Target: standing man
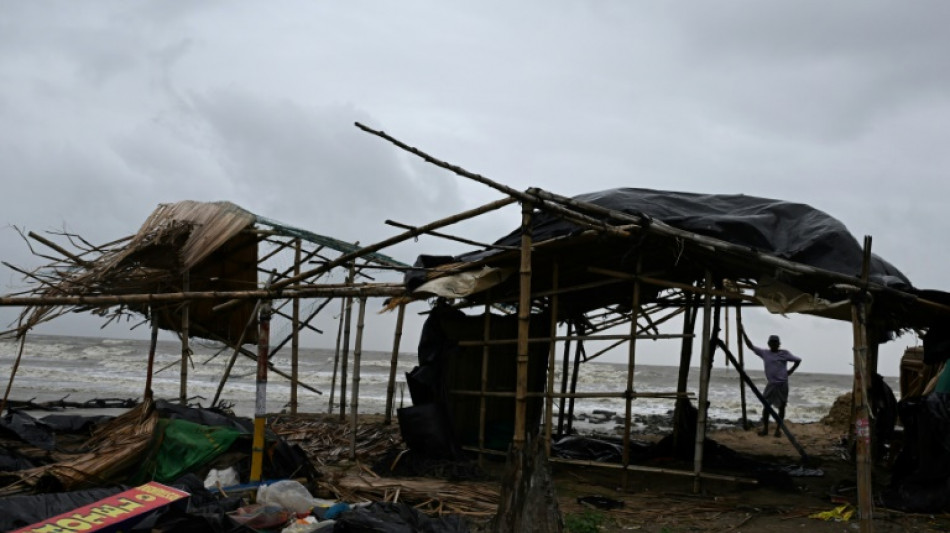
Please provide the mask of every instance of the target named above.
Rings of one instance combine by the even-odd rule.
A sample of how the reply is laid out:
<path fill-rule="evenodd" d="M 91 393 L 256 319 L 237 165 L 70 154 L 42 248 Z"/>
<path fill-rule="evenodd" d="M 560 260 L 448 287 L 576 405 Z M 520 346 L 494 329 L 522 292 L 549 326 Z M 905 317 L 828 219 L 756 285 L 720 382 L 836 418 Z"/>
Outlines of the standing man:
<path fill-rule="evenodd" d="M 768 349 L 757 347 L 752 344 L 744 329 L 739 329 L 745 344 L 763 360 L 765 374 L 768 382 L 763 395 L 765 400 L 773 407 L 777 407 L 779 418 L 776 422 L 775 437 L 780 437 L 780 421 L 784 421 L 785 411 L 789 393 L 788 378 L 799 366 L 801 359 L 788 351 L 780 348 L 781 344 L 780 339 L 777 335 L 770 335 L 768 339 Z M 762 429 L 758 434 L 763 437 L 768 434 L 769 410 L 763 405 Z M 786 366 L 790 361 L 793 365 L 790 369 Z"/>

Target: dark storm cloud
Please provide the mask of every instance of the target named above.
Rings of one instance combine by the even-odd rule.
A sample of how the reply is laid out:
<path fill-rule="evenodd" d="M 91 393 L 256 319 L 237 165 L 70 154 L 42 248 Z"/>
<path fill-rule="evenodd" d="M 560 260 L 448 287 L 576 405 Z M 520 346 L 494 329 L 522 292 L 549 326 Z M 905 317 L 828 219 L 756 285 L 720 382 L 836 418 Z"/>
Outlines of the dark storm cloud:
<path fill-rule="evenodd" d="M 250 2 L 38 2 L 6 2 L 0 10 L 0 167 L 6 187 L 0 222 L 40 230 L 64 225 L 100 243 L 133 232 L 157 204 L 185 199 L 231 201 L 262 215 L 322 233 L 369 243 L 396 233 L 383 219 L 419 224 L 499 198 L 498 193 L 428 165 L 353 127 L 355 120 L 380 129 L 441 158 L 517 188 L 538 186 L 568 195 L 621 186 L 755 195 L 807 203 L 841 219 L 857 237 L 873 234 L 875 251 L 897 265 L 920 287 L 947 288 L 944 270 L 950 251 L 940 244 L 950 225 L 942 214 L 950 189 L 946 141 L 950 134 L 950 34 L 943 29 L 950 7 L 941 2 L 865 2 L 859 7 L 813 1 L 778 4 L 743 1 L 683 5 L 621 2 L 484 2 L 462 5 L 423 1 L 358 3 L 286 2 L 277 7 Z M 847 324 L 825 325 L 810 337 L 799 318 L 749 317 L 764 329 L 787 329 L 809 338 L 801 353 L 818 352 L 833 344 L 849 351 Z M 489 242 L 517 225 L 516 209 L 465 225 L 456 232 Z M 397 258 L 411 262 L 418 253 L 461 249 L 426 239 L 392 249 Z M 30 259 L 15 232 L 0 232 L 3 259 L 19 264 Z"/>

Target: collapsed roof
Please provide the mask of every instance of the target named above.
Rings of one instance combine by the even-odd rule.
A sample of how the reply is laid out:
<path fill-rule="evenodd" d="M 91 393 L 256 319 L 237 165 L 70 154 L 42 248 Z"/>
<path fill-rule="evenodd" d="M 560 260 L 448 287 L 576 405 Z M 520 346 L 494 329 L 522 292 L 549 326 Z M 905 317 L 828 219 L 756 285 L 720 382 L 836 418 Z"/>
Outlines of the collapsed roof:
<path fill-rule="evenodd" d="M 89 246 L 81 253 L 69 253 L 42 238 L 43 243 L 54 247 L 67 258 L 40 268 L 27 277 L 38 285 L 30 292 L 41 302 L 43 297 L 160 294 L 182 292 L 216 292 L 232 294 L 255 289 L 260 285 L 260 268 L 259 243 L 271 239 L 283 239 L 275 246 L 290 249 L 289 240 L 300 239 L 316 247 L 305 259 L 321 259 L 317 252 L 325 248 L 345 253 L 359 251 L 358 246 L 259 216 L 229 202 L 180 201 L 176 203 L 158 205 L 135 235 L 100 246 Z M 189 303 L 190 335 L 203 338 L 248 343 L 256 342 L 256 327 L 247 327 L 256 302 L 245 298 L 226 313 L 216 312 L 214 307 L 220 303 L 212 299 L 200 299 Z M 116 302 L 74 306 L 36 304 L 23 309 L 18 334 L 69 311 L 86 311 L 114 318 L 128 311 L 152 317 L 154 303 L 131 302 L 116 306 Z M 161 329 L 179 331 L 182 323 L 180 305 L 167 305 L 155 316 Z M 362 260 L 374 264 L 399 267 L 405 265 L 383 254 L 373 253 L 362 256 Z M 83 239 L 69 236 L 73 244 Z"/>
<path fill-rule="evenodd" d="M 560 212 L 545 209 L 551 195 L 532 188 L 524 194 L 537 194 L 539 208 L 531 217 L 533 293 L 545 289 L 557 264 L 560 288 L 578 288 L 561 294 L 561 319 L 605 307 L 630 305 L 630 290 L 622 282 L 630 283 L 640 261 L 641 276 L 688 285 L 702 279 L 709 268 L 717 286 L 740 284 L 755 289 L 756 299 L 774 313 L 802 312 L 851 321 L 850 296 L 866 284 L 862 281 L 864 249 L 842 223 L 831 216 L 806 204 L 742 195 L 703 194 L 634 188 L 620 188 L 585 194 L 557 202 L 589 217 L 586 223 L 572 221 Z M 419 256 L 416 267 L 439 267 L 437 272 L 418 270 L 407 274 L 406 284 L 414 294 L 464 298 L 474 303 L 482 302 L 489 287 L 493 301 L 516 300 L 517 290 L 518 251 L 504 249 L 521 245 L 521 228 L 495 241 L 491 247 L 454 257 Z M 872 316 L 876 325 L 891 333 L 910 328 L 926 328 L 930 323 L 930 308 L 920 302 L 922 293 L 946 303 L 946 295 L 933 291 L 919 291 L 893 264 L 872 254 L 869 259 L 867 285 L 876 298 Z M 652 292 L 640 296 L 643 302 L 657 301 L 664 287 L 654 284 Z M 469 281 L 460 285 L 459 280 L 467 276 Z"/>

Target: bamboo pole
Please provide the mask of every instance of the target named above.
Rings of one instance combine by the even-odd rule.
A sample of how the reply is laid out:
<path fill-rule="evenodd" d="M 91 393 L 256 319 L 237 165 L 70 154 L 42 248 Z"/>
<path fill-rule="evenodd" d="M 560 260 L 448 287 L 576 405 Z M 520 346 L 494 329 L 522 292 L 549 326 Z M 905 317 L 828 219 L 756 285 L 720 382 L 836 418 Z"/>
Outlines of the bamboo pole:
<path fill-rule="evenodd" d="M 390 372 L 387 388 L 386 411 L 384 419 L 384 423 L 387 425 L 391 424 L 395 390 L 396 372 L 398 362 L 401 338 L 403 331 L 403 326 L 405 311 L 405 303 L 399 305 L 397 315 L 391 361 Z"/>
<path fill-rule="evenodd" d="M 90 265 L 89 262 L 63 248 L 55 243 L 31 231 L 27 234 L 32 238 L 38 241 L 63 255 L 78 265 L 85 267 Z"/>
<path fill-rule="evenodd" d="M 226 365 L 214 397 L 211 404 L 213 406 L 217 405 L 226 382 L 241 350 L 246 333 L 258 317 L 258 313 L 262 302 L 259 299 L 255 304 L 247 322 L 242 330 L 237 342 L 234 347 L 234 352 Z"/>
<path fill-rule="evenodd" d="M 323 330 L 314 326 L 310 323 L 330 302 L 331 298 L 325 298 L 323 302 L 315 309 L 303 320 L 297 320 L 297 330 L 300 331 L 307 329 L 319 335 L 323 335 Z M 270 350 L 271 357 L 277 354 L 284 345 L 293 340 L 293 335 L 288 335 Z M 289 315 L 274 309 L 274 315 L 292 321 L 294 320 L 293 310 Z M 300 299 L 298 296 L 294 299 Z"/>
<path fill-rule="evenodd" d="M 158 330 L 158 320 L 155 307 L 150 308 L 151 320 L 151 331 L 147 367 L 147 371 L 145 389 L 143 395 L 145 402 L 149 402 L 153 399 L 153 394 L 151 386 L 152 382 L 155 356 L 157 344 Z"/>
<path fill-rule="evenodd" d="M 378 297 L 405 296 L 405 285 L 377 283 L 378 284 L 360 284 L 349 287 L 327 286 L 305 286 L 295 289 L 285 289 L 281 290 L 267 289 L 236 291 L 206 291 L 194 292 L 125 294 L 121 295 L 92 295 L 20 297 L 0 297 L 0 307 L 73 305 L 80 306 L 100 306 L 122 304 L 144 304 L 175 303 L 187 300 L 215 300 L 234 299 L 238 301 L 264 298 L 269 299 L 320 297 Z"/>
<path fill-rule="evenodd" d="M 637 320 L 640 303 L 640 293 L 641 287 L 638 280 L 634 278 L 631 302 L 630 331 L 632 339 L 629 343 L 628 352 L 628 362 L 625 407 L 624 432 L 623 439 L 623 460 L 624 468 L 622 476 L 622 485 L 625 491 L 629 489 L 628 470 L 630 463 L 630 439 L 632 408 L 632 403 L 634 392 L 634 376 L 636 357 L 636 348 Z M 642 268 L 642 255 L 638 254 L 636 270 L 638 275 Z"/>
<path fill-rule="evenodd" d="M 191 356 L 190 341 L 189 337 L 190 333 L 190 303 L 184 300 L 183 305 L 181 319 L 181 333 L 180 337 L 181 345 L 180 390 L 179 393 L 179 401 L 182 406 L 187 406 L 187 383 L 189 370 L 188 366 Z M 190 273 L 186 270 L 183 274 L 182 287 L 184 292 L 188 292 L 190 287 Z"/>
<path fill-rule="evenodd" d="M 356 460 L 357 445 L 356 440 L 358 423 L 359 401 L 360 367 L 361 362 L 362 346 L 366 302 L 366 298 L 359 298 L 359 305 L 356 336 L 355 340 L 351 403 L 352 402 L 350 427 L 351 437 L 351 460 Z"/>
<path fill-rule="evenodd" d="M 298 332 L 303 329 L 307 329 L 316 333 L 322 335 L 323 331 L 311 325 L 312 320 L 322 311 L 324 307 L 330 303 L 331 299 L 327 298 L 322 303 L 307 316 L 303 321 L 297 320 L 298 327 L 296 328 Z M 272 357 L 281 350 L 285 344 L 293 340 L 292 334 L 285 337 L 271 349 L 270 357 Z M 275 310 L 274 315 L 286 318 L 293 322 L 293 315 L 286 315 Z"/>
<path fill-rule="evenodd" d="M 427 231 L 426 234 L 445 239 L 487 249 L 514 251 L 520 250 L 518 247 L 510 246 L 503 246 L 492 244 L 483 243 L 460 237 L 434 231 Z M 415 229 L 417 227 L 391 220 L 386 220 L 385 223 L 389 225 L 403 229 Z"/>
<path fill-rule="evenodd" d="M 871 238 L 865 235 L 862 275 L 862 290 L 852 299 L 852 315 L 854 346 L 853 352 L 854 368 L 853 402 L 854 406 L 854 426 L 856 450 L 856 464 L 858 507 L 858 520 L 861 533 L 873 533 L 873 504 L 871 462 L 871 434 L 869 420 L 869 407 L 867 401 L 867 390 L 869 379 L 867 372 L 867 350 L 868 340 L 866 327 L 868 314 L 867 303 L 867 282 L 870 268 L 871 248 Z"/>
<path fill-rule="evenodd" d="M 215 340 L 237 350 L 239 354 L 248 358 L 256 363 L 258 360 L 256 353 L 239 346 L 232 345 L 229 340 L 224 338 L 219 335 L 207 330 L 196 324 L 192 324 L 192 328 L 197 330 L 203 335 L 210 339 Z M 267 363 L 269 371 L 289 381 L 293 380 L 290 374 L 279 369 L 268 359 Z M 298 380 L 297 385 L 316 394 L 323 394 L 321 391 L 306 383 Z"/>
<path fill-rule="evenodd" d="M 338 323 L 338 329 L 335 346 L 333 368 L 331 382 L 329 402 L 327 414 L 332 414 L 334 409 L 334 401 L 338 369 L 341 350 L 341 346 L 346 305 L 346 298 L 340 299 L 341 305 Z"/>
<path fill-rule="evenodd" d="M 259 321 L 257 366 L 254 429 L 252 448 L 252 460 L 249 481 L 253 483 L 261 481 L 262 476 L 263 458 L 265 443 L 266 406 L 266 392 L 268 363 L 271 304 L 270 300 L 264 300 L 260 306 Z"/>
<path fill-rule="evenodd" d="M 697 297 L 690 291 L 686 295 L 686 309 L 683 320 L 683 340 L 682 340 L 677 382 L 677 394 L 685 395 L 687 388 L 693 349 L 693 341 L 698 308 L 692 306 L 693 300 Z M 679 449 L 681 434 L 679 429 L 681 425 L 680 423 L 686 408 L 685 401 L 677 401 L 674 410 L 674 448 Z"/>
<path fill-rule="evenodd" d="M 489 368 L 490 346 L 486 343 L 482 348 L 480 389 L 479 393 L 479 427 L 478 444 L 480 449 L 485 448 L 485 438 L 486 434 L 485 427 L 487 415 L 486 400 L 486 396 L 488 385 L 488 374 Z M 491 332 L 491 305 L 486 300 L 483 322 L 483 337 L 486 341 L 490 338 Z M 484 454 L 478 454 L 479 466 L 484 466 Z"/>
<path fill-rule="evenodd" d="M 582 226 L 590 227 L 609 234 L 626 238 L 630 236 L 628 232 L 609 225 L 598 219 L 565 208 L 558 204 L 546 201 L 531 193 L 517 190 L 489 179 L 481 175 L 472 173 L 458 166 L 449 164 L 413 147 L 409 146 L 381 131 L 369 128 L 357 122 L 355 126 L 366 132 L 384 139 L 404 150 L 412 153 L 430 163 L 472 180 L 489 186 L 523 203 L 530 204 L 544 210 L 551 211 L 570 221 Z"/>
<path fill-rule="evenodd" d="M 299 347 L 300 325 L 300 302 L 299 298 L 292 299 L 291 364 L 291 373 L 292 379 L 290 395 L 290 413 L 296 416 L 298 409 L 298 397 L 297 382 L 299 374 Z M 298 238 L 294 240 L 294 275 L 300 274 L 300 266 L 302 255 L 302 240 Z"/>
<path fill-rule="evenodd" d="M 567 319 L 567 339 L 564 344 L 562 359 L 561 385 L 560 390 L 561 394 L 559 403 L 558 418 L 558 428 L 557 433 L 559 436 L 563 435 L 563 426 L 565 418 L 565 400 L 567 389 L 569 371 L 571 342 L 573 327 L 573 320 Z"/>
<path fill-rule="evenodd" d="M 580 363 L 582 355 L 586 355 L 584 345 L 582 340 L 578 340 L 576 344 L 571 378 L 569 398 L 568 402 L 569 404 L 567 416 L 567 433 L 570 434 L 573 426 L 573 417 L 575 402 L 575 398 L 578 397 L 576 391 L 579 374 Z M 583 331 L 583 328 L 578 324 L 579 331 Z"/>
<path fill-rule="evenodd" d="M 636 465 L 630 465 L 626 466 L 614 463 L 608 463 L 597 461 L 578 460 L 559 458 L 550 458 L 550 462 L 564 464 L 593 467 L 610 468 L 618 469 L 625 468 L 634 471 L 695 477 L 698 475 L 695 472 L 691 471 Z M 757 479 L 702 472 L 697 476 L 704 479 L 742 483 L 755 485 L 759 483 Z"/>
<path fill-rule="evenodd" d="M 347 383 L 347 372 L 352 314 L 352 297 L 347 297 L 345 301 L 346 302 L 344 318 L 343 346 L 340 364 L 340 392 L 339 415 L 341 423 L 345 421 L 346 409 Z M 350 264 L 348 280 L 352 282 L 355 276 L 356 268 L 355 262 Z"/>
<path fill-rule="evenodd" d="M 605 275 L 613 278 L 620 279 L 630 280 L 635 278 L 644 283 L 667 288 L 679 289 L 685 291 L 698 294 L 705 294 L 705 291 L 699 289 L 699 288 L 689 284 L 666 280 L 647 275 L 635 275 L 627 273 L 598 267 L 587 267 L 589 272 Z M 737 298 L 758 304 L 758 300 L 753 296 L 743 294 L 719 289 L 710 289 L 711 295 L 732 298 Z"/>
<path fill-rule="evenodd" d="M 274 284 L 273 289 L 278 290 L 303 280 L 326 272 L 384 248 L 413 238 L 421 234 L 495 210 L 515 202 L 514 198 L 505 198 L 484 205 L 480 207 L 462 212 L 419 227 L 414 229 L 343 255 L 319 267 L 282 280 Z M 232 300 L 216 306 L 213 310 L 219 310 L 233 305 L 238 302 Z"/>
<path fill-rule="evenodd" d="M 608 346 L 596 352 L 588 357 L 588 361 L 596 359 L 600 356 L 605 354 L 624 343 L 629 341 L 629 339 L 620 339 Z M 684 312 L 686 309 L 681 307 L 672 313 L 664 317 L 655 323 L 657 325 L 665 322 Z M 639 316 L 651 322 L 648 315 L 641 306 Z M 681 334 L 665 336 L 669 338 L 682 338 Z M 629 335 L 631 337 L 644 340 L 645 336 Z M 658 340 L 658 334 L 650 336 L 650 340 Z M 640 333 L 646 331 L 648 328 L 644 327 L 639 329 Z M 650 329 L 659 330 L 653 327 Z M 629 321 L 629 316 L 625 318 Z"/>
<path fill-rule="evenodd" d="M 531 292 L 532 270 L 531 259 L 532 229 L 531 225 L 533 206 L 529 203 L 522 203 L 521 242 L 521 256 L 519 290 L 517 362 L 516 406 L 513 443 L 513 447 L 518 450 L 523 450 L 526 440 L 527 387 L 529 354 L 529 335 L 531 311 Z"/>
<path fill-rule="evenodd" d="M 620 390 L 618 391 L 584 392 L 566 393 L 552 393 L 554 398 L 572 398 L 584 399 L 611 398 L 624 399 L 630 396 L 634 399 L 643 398 L 691 398 L 695 395 L 689 392 L 680 394 L 674 391 L 666 392 L 635 392 L 630 395 L 626 390 Z M 490 392 L 486 391 L 483 396 L 490 397 L 513 398 L 516 396 L 516 392 L 510 391 L 498 391 Z M 479 390 L 454 389 L 449 392 L 454 395 L 467 396 L 478 396 L 484 394 Z M 529 398 L 546 398 L 546 392 L 529 392 L 525 395 Z"/>
<path fill-rule="evenodd" d="M 550 333 L 551 337 L 549 349 L 549 354 L 547 368 L 547 381 L 545 407 L 545 443 L 546 455 L 550 458 L 551 452 L 553 417 L 553 399 L 554 377 L 556 361 L 556 341 L 553 339 L 556 337 L 558 320 L 559 306 L 559 299 L 557 291 L 559 283 L 559 264 L 555 261 L 552 266 L 552 287 L 556 292 L 551 296 L 550 311 Z"/>
<path fill-rule="evenodd" d="M 20 341 L 16 358 L 14 362 L 3 399 L 0 405 L 0 416 L 2 416 L 7 404 L 14 380 L 16 374 L 24 351 L 26 332 L 20 334 Z"/>
<path fill-rule="evenodd" d="M 575 335 L 571 337 L 574 340 L 629 340 L 633 338 L 644 340 L 678 339 L 684 336 L 680 334 L 642 334 L 638 335 L 620 334 L 599 334 L 597 335 Z M 466 341 L 459 341 L 458 345 L 463 347 L 489 345 L 495 345 L 516 344 L 518 339 L 493 339 L 489 341 L 468 340 Z M 554 336 L 552 337 L 533 337 L 525 340 L 529 343 L 546 343 L 552 341 L 561 341 L 568 340 L 568 336 Z"/>
<path fill-rule="evenodd" d="M 707 291 L 704 297 L 702 347 L 700 369 L 699 396 L 697 408 L 698 415 L 697 419 L 694 456 L 694 470 L 695 478 L 693 488 L 693 493 L 698 493 L 701 488 L 701 480 L 702 466 L 708 408 L 707 408 L 710 371 L 712 365 L 710 343 L 711 327 L 712 295 L 711 290 L 713 281 L 711 272 L 707 269 L 705 276 L 705 286 Z"/>
<path fill-rule="evenodd" d="M 744 344 L 742 340 L 743 329 L 741 313 L 741 306 L 736 305 L 736 330 L 737 340 L 738 364 L 733 363 L 736 368 L 744 372 Z M 744 380 L 740 378 L 740 393 L 741 407 L 742 425 L 744 430 L 748 430 L 750 426 L 748 421 L 747 412 L 746 389 L 746 384 Z"/>

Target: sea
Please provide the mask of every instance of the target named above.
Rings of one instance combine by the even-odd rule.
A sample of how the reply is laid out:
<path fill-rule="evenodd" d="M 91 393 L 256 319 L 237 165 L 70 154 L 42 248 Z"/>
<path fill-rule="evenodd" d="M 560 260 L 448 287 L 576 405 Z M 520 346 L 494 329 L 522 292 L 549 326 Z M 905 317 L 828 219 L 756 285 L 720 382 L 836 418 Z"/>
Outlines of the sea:
<path fill-rule="evenodd" d="M 18 401 L 84 403 L 93 400 L 140 400 L 144 393 L 149 347 L 148 340 L 70 336 L 28 335 L 8 398 Z M 220 386 L 220 400 L 239 416 L 254 417 L 257 363 L 239 354 L 223 386 L 219 385 L 234 352 L 220 344 L 192 339 L 186 391 L 191 405 L 209 407 Z M 299 381 L 322 393 L 298 387 L 298 413 L 339 412 L 341 367 L 335 349 L 300 348 L 298 359 Z M 791 377 L 787 420 L 800 423 L 818 422 L 828 413 L 835 399 L 851 390 L 852 375 L 797 372 Z M 361 354 L 358 396 L 352 396 L 353 354 L 351 349 L 347 371 L 346 411 L 381 415 L 385 410 L 388 385 L 392 352 L 364 350 Z M 721 421 L 741 421 L 742 411 L 739 373 L 733 368 L 713 368 L 709 388 L 710 418 Z M 152 386 L 154 397 L 177 401 L 180 393 L 181 345 L 178 341 L 159 340 L 156 348 Z M 577 390 L 585 392 L 623 391 L 626 386 L 626 365 L 593 361 L 581 364 Z M 671 366 L 637 365 L 633 387 L 639 393 L 676 391 L 678 368 Z M 596 420 L 608 412 L 622 416 L 626 405 L 620 398 L 577 399 L 573 412 L 576 420 Z M 287 412 L 291 396 L 289 380 L 270 371 L 267 382 L 266 403 L 267 413 Z M 418 364 L 415 353 L 399 353 L 397 364 L 393 408 L 412 405 L 404 376 Z M 633 413 L 641 418 L 672 413 L 674 400 L 661 398 L 638 398 L 633 401 Z M 0 340 L 0 385 L 6 390 L 20 344 L 15 339 Z M 289 375 L 291 370 L 290 349 L 285 346 L 270 359 L 276 368 Z M 748 418 L 755 420 L 761 411 L 752 393 L 746 389 Z M 766 381 L 760 368 L 750 368 L 748 373 L 761 392 Z M 693 366 L 690 373 L 688 391 L 698 395 L 699 369 Z M 899 394 L 897 378 L 887 377 L 888 385 Z M 331 384 L 336 382 L 336 389 L 331 395 Z"/>

